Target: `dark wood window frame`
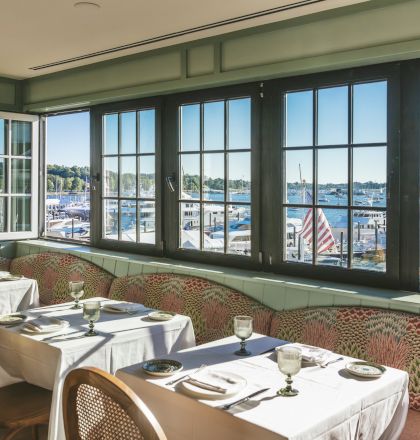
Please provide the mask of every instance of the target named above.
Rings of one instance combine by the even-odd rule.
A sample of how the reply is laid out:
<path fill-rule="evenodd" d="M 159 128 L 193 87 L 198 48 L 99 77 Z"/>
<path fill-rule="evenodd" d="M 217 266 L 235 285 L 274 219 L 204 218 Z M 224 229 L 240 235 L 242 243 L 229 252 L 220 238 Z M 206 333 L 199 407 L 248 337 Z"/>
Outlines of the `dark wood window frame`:
<path fill-rule="evenodd" d="M 414 291 L 419 291 L 420 235 L 419 227 L 420 211 L 420 60 L 414 60 L 313 74 L 241 85 L 186 92 L 162 97 L 106 104 L 91 107 L 91 165 L 92 189 L 91 224 L 91 245 L 100 248 L 218 265 L 222 265 L 322 280 Z M 287 91 L 379 80 L 387 80 L 388 86 L 387 222 L 388 226 L 387 265 L 386 273 L 329 266 L 315 266 L 283 261 L 282 230 L 282 216 L 280 210 L 283 200 L 281 135 L 282 108 L 279 104 L 281 94 Z M 252 96 L 252 257 L 236 255 L 222 255 L 217 253 L 179 249 L 178 208 L 177 192 L 171 192 L 164 178 L 171 177 L 176 186 L 179 180 L 177 161 L 178 147 L 178 133 L 177 109 L 178 105 L 210 100 L 224 100 L 242 96 Z M 121 242 L 102 238 L 101 176 L 102 132 L 102 114 L 135 110 L 152 107 L 156 108 L 156 246 L 136 243 Z"/>

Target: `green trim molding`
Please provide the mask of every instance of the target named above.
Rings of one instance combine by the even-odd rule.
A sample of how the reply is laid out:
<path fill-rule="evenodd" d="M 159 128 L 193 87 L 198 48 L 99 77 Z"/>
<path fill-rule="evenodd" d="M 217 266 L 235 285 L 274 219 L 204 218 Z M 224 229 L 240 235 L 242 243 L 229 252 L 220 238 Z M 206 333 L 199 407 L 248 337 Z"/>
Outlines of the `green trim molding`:
<path fill-rule="evenodd" d="M 0 77 L 0 111 L 23 112 L 22 101 L 22 85 L 23 85 L 21 81 L 5 78 Z"/>
<path fill-rule="evenodd" d="M 186 275 L 199 276 L 238 290 L 272 308 L 278 310 L 292 309 L 311 306 L 366 306 L 420 313 L 420 294 L 409 292 L 370 288 L 362 286 L 351 286 L 342 284 L 303 279 L 260 272 L 254 272 L 224 267 L 212 266 L 166 259 L 115 252 L 101 250 L 82 245 L 43 240 L 28 240 L 16 242 L 16 256 L 20 256 L 47 251 L 69 253 L 92 262 L 117 276 L 135 275 L 145 273 L 172 273 Z"/>
<path fill-rule="evenodd" d="M 25 111 L 40 113 L 87 107 L 97 104 L 240 83 L 374 64 L 420 57 L 420 27 L 417 20 L 420 15 L 420 0 L 372 0 L 367 2 L 251 28 L 218 36 L 166 47 L 33 78 L 23 81 L 24 90 L 23 101 Z"/>

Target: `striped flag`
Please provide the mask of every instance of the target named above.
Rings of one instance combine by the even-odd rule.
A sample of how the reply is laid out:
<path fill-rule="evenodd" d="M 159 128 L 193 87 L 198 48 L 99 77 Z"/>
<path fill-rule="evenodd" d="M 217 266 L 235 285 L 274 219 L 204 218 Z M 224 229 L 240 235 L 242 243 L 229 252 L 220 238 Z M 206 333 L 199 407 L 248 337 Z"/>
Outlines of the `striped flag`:
<path fill-rule="evenodd" d="M 325 252 L 333 246 L 335 245 L 335 242 L 330 225 L 322 209 L 318 209 L 317 228 L 318 250 L 318 254 Z M 309 208 L 305 216 L 302 229 L 300 233 L 306 243 L 311 244 L 313 240 L 313 208 Z M 305 198 L 311 200 L 312 198 L 310 194 L 306 191 Z"/>

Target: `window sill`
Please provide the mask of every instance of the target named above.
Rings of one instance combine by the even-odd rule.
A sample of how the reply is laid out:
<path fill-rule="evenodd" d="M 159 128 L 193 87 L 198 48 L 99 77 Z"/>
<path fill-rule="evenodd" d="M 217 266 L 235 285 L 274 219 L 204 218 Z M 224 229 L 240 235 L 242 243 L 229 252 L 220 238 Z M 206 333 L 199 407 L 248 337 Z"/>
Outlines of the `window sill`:
<path fill-rule="evenodd" d="M 280 275 L 217 266 L 183 262 L 168 259 L 123 253 L 93 248 L 75 243 L 61 243 L 56 241 L 38 240 L 17 241 L 17 256 L 49 251 L 71 253 L 98 265 L 117 276 L 121 276 L 151 273 L 173 273 L 183 275 L 199 276 L 219 283 L 240 291 L 270 307 L 278 310 L 312 306 L 365 306 L 386 308 L 414 313 L 420 313 L 420 293 L 383 289 L 320 281 Z"/>

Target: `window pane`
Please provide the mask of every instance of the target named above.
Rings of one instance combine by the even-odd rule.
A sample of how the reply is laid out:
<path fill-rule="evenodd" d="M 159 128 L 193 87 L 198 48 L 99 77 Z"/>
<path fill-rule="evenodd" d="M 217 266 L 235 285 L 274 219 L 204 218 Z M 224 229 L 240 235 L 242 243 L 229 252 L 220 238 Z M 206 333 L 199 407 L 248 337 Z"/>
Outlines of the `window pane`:
<path fill-rule="evenodd" d="M 286 151 L 286 172 L 287 194 L 287 203 L 296 204 L 312 204 L 312 181 L 313 183 L 312 172 L 313 154 L 312 150 L 298 150 L 296 151 Z"/>
<path fill-rule="evenodd" d="M 347 205 L 348 201 L 348 148 L 342 149 L 325 149 L 318 150 L 318 203 L 322 205 Z"/>
<path fill-rule="evenodd" d="M 148 110 L 143 110 L 139 112 L 139 116 L 140 148 L 140 153 L 155 153 L 155 130 L 156 132 L 155 123 L 155 109 L 150 109 Z"/>
<path fill-rule="evenodd" d="M 0 197 L 0 232 L 7 232 L 7 198 L 3 197 Z"/>
<path fill-rule="evenodd" d="M 139 218 L 139 231 L 140 243 L 155 244 L 156 240 L 155 233 L 156 223 L 155 202 L 151 201 L 140 201 L 138 206 Z"/>
<path fill-rule="evenodd" d="M 136 162 L 136 156 L 130 156 L 126 157 L 120 157 L 121 166 L 120 197 L 136 197 L 136 177 L 137 173 Z"/>
<path fill-rule="evenodd" d="M 318 145 L 333 145 L 348 144 L 348 86 L 343 86 L 339 87 L 320 89 L 318 92 Z"/>
<path fill-rule="evenodd" d="M 25 196 L 23 197 L 11 197 L 11 232 L 31 231 L 31 197 Z"/>
<path fill-rule="evenodd" d="M 200 205 L 197 203 L 179 203 L 180 221 L 180 231 L 179 235 L 180 239 L 180 248 L 199 250 L 200 248 Z"/>
<path fill-rule="evenodd" d="M 287 261 L 307 263 L 312 263 L 313 260 L 312 255 L 312 215 L 313 209 L 301 208 L 284 208 L 286 230 L 285 231 L 285 258 Z"/>
<path fill-rule="evenodd" d="M 319 265 L 323 265 L 343 267 L 347 267 L 348 219 L 348 211 L 343 209 L 318 209 L 317 230 L 318 228 L 317 236 L 318 240 L 317 245 L 317 261 Z"/>
<path fill-rule="evenodd" d="M 203 163 L 204 163 L 203 167 L 203 199 L 210 200 L 224 201 L 224 154 L 214 153 L 210 153 L 208 154 L 204 154 Z"/>
<path fill-rule="evenodd" d="M 353 142 L 357 144 L 362 143 L 385 143 L 387 140 L 387 81 L 359 84 L 353 86 Z"/>
<path fill-rule="evenodd" d="M 8 125 L 8 121 L 3 119 L 0 119 L 0 155 L 4 155 L 7 154 L 7 139 Z"/>
<path fill-rule="evenodd" d="M 250 205 L 228 205 L 229 214 L 228 242 L 227 247 L 227 251 L 229 254 L 244 255 L 251 256 L 251 209 Z"/>
<path fill-rule="evenodd" d="M 353 212 L 353 254 L 352 267 L 360 269 L 380 271 L 384 272 L 386 269 L 386 212 L 381 211 L 358 210 Z"/>
<path fill-rule="evenodd" d="M 247 149 L 251 148 L 251 98 L 243 98 L 239 99 L 228 100 L 228 149 Z"/>
<path fill-rule="evenodd" d="M 104 158 L 104 196 L 109 197 L 113 197 L 118 196 L 118 157 L 110 157 L 108 158 Z"/>
<path fill-rule="evenodd" d="M 228 153 L 228 197 L 229 201 L 242 202 L 251 202 L 251 153 L 240 152 L 242 153 Z"/>
<path fill-rule="evenodd" d="M 181 167 L 180 171 L 181 175 L 181 179 L 180 198 L 183 199 L 190 199 L 188 198 L 199 199 L 200 197 L 200 154 L 185 154 L 180 156 L 181 160 Z"/>
<path fill-rule="evenodd" d="M 90 112 L 77 112 L 75 113 L 52 116 L 47 116 L 46 157 L 47 168 L 46 205 L 46 236 L 51 237 L 66 238 L 89 241 L 90 236 Z"/>
<path fill-rule="evenodd" d="M 7 159 L 2 158 L 1 160 L 0 158 L 0 193 L 6 193 L 7 191 Z"/>
<path fill-rule="evenodd" d="M 129 242 L 136 242 L 137 234 L 136 219 L 137 221 L 137 213 L 136 209 L 137 203 L 135 200 L 120 200 L 121 225 L 121 240 Z"/>
<path fill-rule="evenodd" d="M 119 240 L 118 239 L 119 210 L 118 200 L 114 200 L 104 200 L 103 204 L 104 222 L 104 238 Z"/>
<path fill-rule="evenodd" d="M 204 149 L 211 150 L 217 150 L 224 149 L 225 139 L 224 116 L 224 101 L 219 101 L 217 102 L 209 102 L 204 104 Z"/>
<path fill-rule="evenodd" d="M 307 91 L 287 93 L 285 99 L 286 123 L 286 136 L 285 147 L 309 146 L 313 145 L 313 91 Z"/>
<path fill-rule="evenodd" d="M 204 223 L 203 238 L 203 250 L 207 251 L 224 253 L 224 211 L 225 209 L 223 205 L 209 204 L 203 204 L 203 219 Z"/>
<path fill-rule="evenodd" d="M 11 159 L 11 192 L 16 194 L 31 193 L 31 159 Z"/>
<path fill-rule="evenodd" d="M 127 112 L 120 114 L 121 122 L 120 131 L 121 129 L 121 145 L 120 154 L 136 154 L 136 112 Z"/>
<path fill-rule="evenodd" d="M 32 122 L 12 121 L 11 147 L 12 155 L 19 156 L 31 156 L 32 142 Z"/>
<path fill-rule="evenodd" d="M 155 156 L 140 156 L 140 170 L 139 187 L 140 197 L 151 198 L 155 197 Z"/>
<path fill-rule="evenodd" d="M 118 114 L 108 114 L 110 115 L 105 115 L 103 119 L 104 127 L 103 153 L 106 155 L 111 154 L 118 154 Z"/>
<path fill-rule="evenodd" d="M 193 105 L 182 105 L 180 108 L 180 121 L 181 141 L 180 150 L 185 151 L 196 151 L 200 150 L 200 104 L 195 104 Z"/>
<path fill-rule="evenodd" d="M 360 147 L 353 150 L 353 204 L 363 206 L 386 207 L 387 158 L 387 147 Z"/>

